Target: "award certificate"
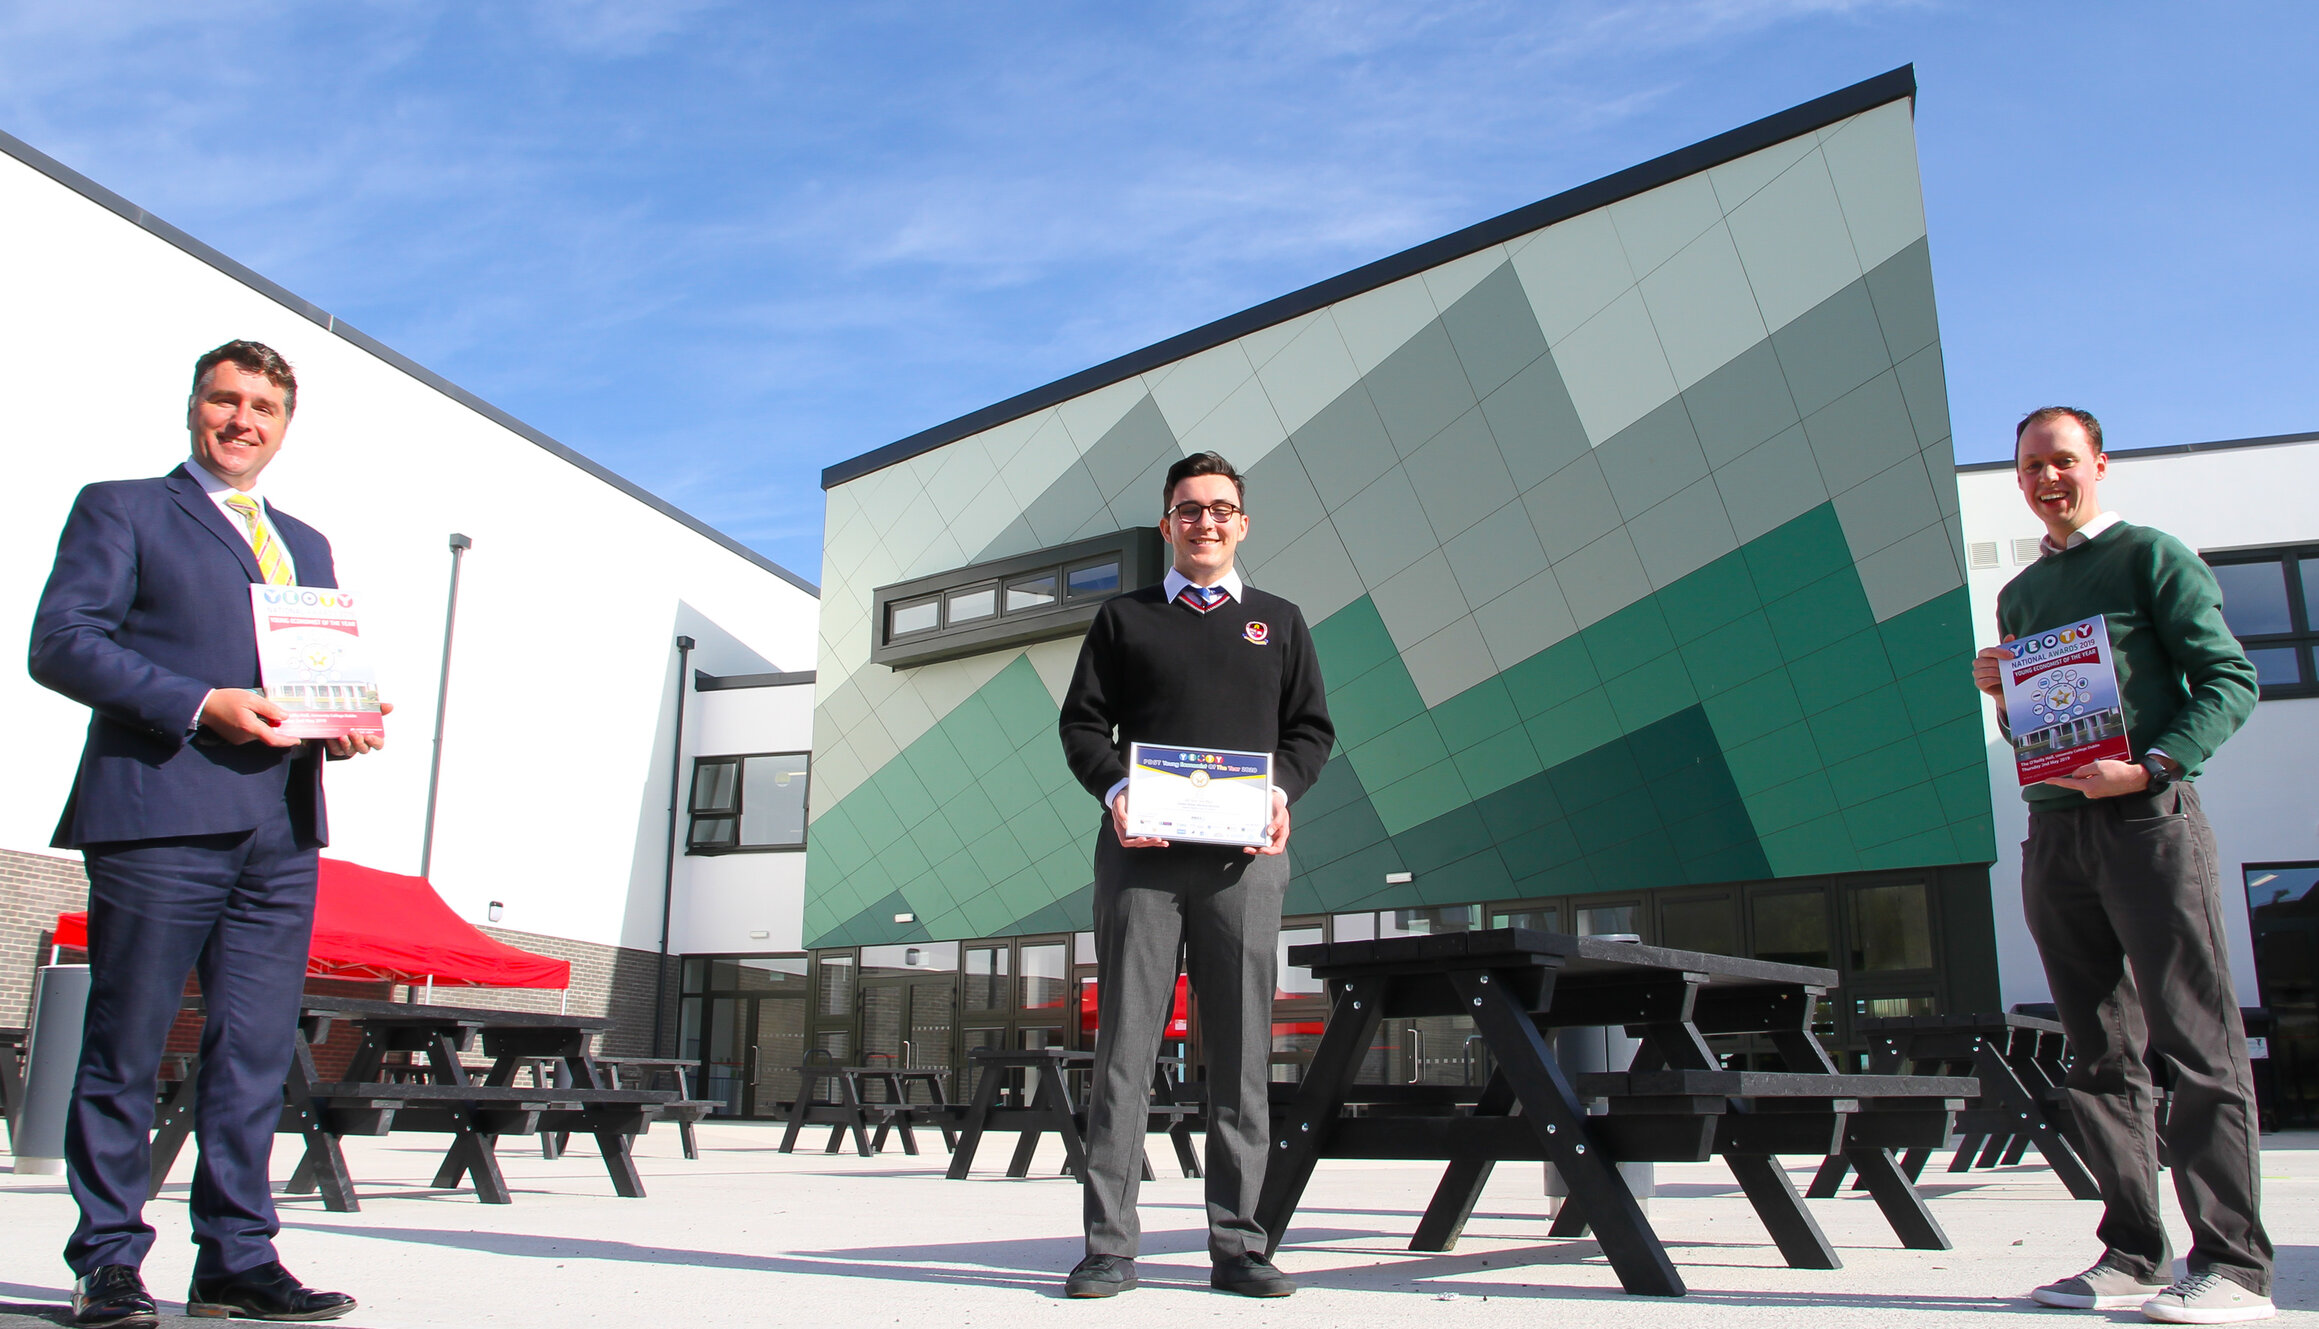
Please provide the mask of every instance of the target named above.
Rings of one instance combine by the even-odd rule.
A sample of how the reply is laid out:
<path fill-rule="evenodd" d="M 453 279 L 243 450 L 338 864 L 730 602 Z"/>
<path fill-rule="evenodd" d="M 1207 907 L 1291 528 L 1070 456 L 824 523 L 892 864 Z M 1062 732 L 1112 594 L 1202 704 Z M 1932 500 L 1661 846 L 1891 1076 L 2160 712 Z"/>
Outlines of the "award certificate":
<path fill-rule="evenodd" d="M 339 738 L 355 733 L 383 736 L 383 720 L 376 678 L 355 608 L 356 597 L 345 590 L 260 584 L 250 586 L 263 694 L 288 712 L 277 732 L 293 738 Z"/>
<path fill-rule="evenodd" d="M 1131 836 L 1148 836 L 1171 840 L 1260 847 L 1270 842 L 1272 754 L 1132 743 L 1129 752 L 1127 833 Z"/>
<path fill-rule="evenodd" d="M 2025 786 L 2068 773 L 2097 759 L 2131 760 L 2132 752 L 2125 729 L 2112 653 L 2103 617 L 2099 616 L 2023 636 L 2003 647 L 2011 655 L 2001 670 L 2003 697 L 2020 783 Z"/>

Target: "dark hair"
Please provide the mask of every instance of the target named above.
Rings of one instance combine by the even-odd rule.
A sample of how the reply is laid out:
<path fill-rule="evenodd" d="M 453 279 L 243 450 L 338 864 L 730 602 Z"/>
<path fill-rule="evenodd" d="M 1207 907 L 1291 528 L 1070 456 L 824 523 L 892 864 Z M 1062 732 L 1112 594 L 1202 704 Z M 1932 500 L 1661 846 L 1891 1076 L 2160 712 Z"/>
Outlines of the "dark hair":
<path fill-rule="evenodd" d="M 1234 484 L 1239 503 L 1245 509 L 1245 486 L 1242 476 L 1225 458 L 1212 450 L 1184 457 L 1174 463 L 1166 474 L 1163 490 L 1163 513 L 1172 501 L 1175 489 L 1181 481 L 1193 477 L 1207 475 L 1222 475 Z"/>
<path fill-rule="evenodd" d="M 198 358 L 194 367 L 192 391 L 198 395 L 204 378 L 220 363 L 231 363 L 248 373 L 264 377 L 284 392 L 285 418 L 295 414 L 297 389 L 296 378 L 290 365 L 282 355 L 270 347 L 254 341 L 237 339 L 221 345 Z"/>
<path fill-rule="evenodd" d="M 2016 454 L 2018 458 L 2019 443 L 2028 428 L 2063 418 L 2073 419 L 2080 424 L 2089 439 L 2094 455 L 2099 456 L 2104 453 L 2103 432 L 2100 422 L 2089 412 L 2079 408 L 2063 406 L 2048 406 L 2032 411 L 2019 422 L 2016 429 Z"/>

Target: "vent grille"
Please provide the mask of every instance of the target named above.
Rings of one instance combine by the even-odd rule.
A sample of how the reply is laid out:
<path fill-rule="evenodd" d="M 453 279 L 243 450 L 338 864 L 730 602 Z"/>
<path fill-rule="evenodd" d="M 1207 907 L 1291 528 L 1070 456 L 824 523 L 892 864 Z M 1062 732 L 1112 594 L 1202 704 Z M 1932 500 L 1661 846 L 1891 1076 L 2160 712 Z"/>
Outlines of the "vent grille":
<path fill-rule="evenodd" d="M 2040 539 L 2035 537 L 2015 538 L 2011 543 L 2014 564 L 2025 566 L 2036 562 L 2040 555 Z"/>
<path fill-rule="evenodd" d="M 1969 567 L 1975 570 L 1997 568 L 2000 562 L 1999 547 L 1996 541 L 1976 541 L 1968 544 L 1968 559 Z"/>

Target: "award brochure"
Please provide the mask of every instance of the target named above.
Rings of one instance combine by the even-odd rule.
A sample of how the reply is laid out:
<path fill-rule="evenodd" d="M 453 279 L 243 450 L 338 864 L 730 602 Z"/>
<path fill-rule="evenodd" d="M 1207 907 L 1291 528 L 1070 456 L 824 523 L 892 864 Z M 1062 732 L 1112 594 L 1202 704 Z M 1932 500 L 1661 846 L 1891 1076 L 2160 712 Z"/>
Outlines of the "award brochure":
<path fill-rule="evenodd" d="M 1246 846 L 1269 844 L 1272 755 L 1268 753 L 1189 748 L 1132 742 L 1129 755 L 1127 832 L 1131 836 Z"/>
<path fill-rule="evenodd" d="M 2015 753 L 2019 782 L 2025 786 L 2067 773 L 2098 759 L 2131 760 L 2132 752 L 2125 729 L 2113 657 L 2103 617 L 2095 617 L 2024 636 L 2004 645 L 2010 656 L 2001 671 L 2005 711 Z"/>
<path fill-rule="evenodd" d="M 336 738 L 355 733 L 383 736 L 383 720 L 373 666 L 361 633 L 353 595 L 339 589 L 253 584 L 251 590 L 263 695 L 288 712 L 278 732 L 294 738 Z"/>

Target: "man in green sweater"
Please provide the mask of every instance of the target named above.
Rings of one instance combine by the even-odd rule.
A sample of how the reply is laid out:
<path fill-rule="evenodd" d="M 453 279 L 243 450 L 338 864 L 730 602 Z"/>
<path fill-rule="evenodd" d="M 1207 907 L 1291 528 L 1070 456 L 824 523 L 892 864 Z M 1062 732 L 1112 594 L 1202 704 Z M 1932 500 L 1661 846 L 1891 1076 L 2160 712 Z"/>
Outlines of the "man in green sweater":
<path fill-rule="evenodd" d="M 2204 562 L 2177 539 L 2102 511 L 2096 490 L 2107 469 L 2099 421 L 2074 407 L 2032 411 L 2017 428 L 2017 483 L 2046 530 L 2039 559 L 2000 591 L 1997 614 L 2004 641 L 2100 614 L 2110 637 L 2132 760 L 2097 760 L 2023 790 L 2030 811 L 2022 880 L 2024 911 L 2076 1059 L 2067 1083 L 2087 1158 L 2104 1198 L 2101 1259 L 2081 1274 L 2034 1290 L 2045 1305 L 2103 1310 L 2139 1306 L 2152 1321 L 2208 1325 L 2270 1317 L 2273 1249 L 2261 1223 L 2255 1092 L 2226 953 L 2216 842 L 2190 781 L 2254 709 L 2257 675 L 2223 619 L 2219 584 Z M 2160 1209 L 2154 1095 L 2145 1050 L 2169 1064 L 2175 1091 L 2164 1132 L 2179 1198 L 2194 1238 L 2184 1277 L 2175 1281 Z M 1975 684 L 2003 709 L 2000 670 L 2008 653 L 1989 646 L 1974 659 Z"/>

